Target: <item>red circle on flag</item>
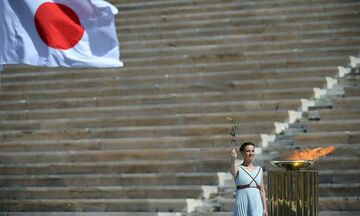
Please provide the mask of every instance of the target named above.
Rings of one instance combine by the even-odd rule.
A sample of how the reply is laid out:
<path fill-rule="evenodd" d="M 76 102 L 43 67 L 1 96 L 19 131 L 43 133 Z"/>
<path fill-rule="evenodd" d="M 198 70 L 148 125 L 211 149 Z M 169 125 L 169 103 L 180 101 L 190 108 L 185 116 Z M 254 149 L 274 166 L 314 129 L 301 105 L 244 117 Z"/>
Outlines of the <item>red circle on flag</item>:
<path fill-rule="evenodd" d="M 75 46 L 81 39 L 84 33 L 84 29 L 81 25 L 79 18 L 75 12 L 70 8 L 63 4 L 47 2 L 40 5 L 35 14 L 35 23 L 37 31 L 43 41 L 49 46 L 56 49 L 60 49 L 64 50 L 69 49 Z"/>

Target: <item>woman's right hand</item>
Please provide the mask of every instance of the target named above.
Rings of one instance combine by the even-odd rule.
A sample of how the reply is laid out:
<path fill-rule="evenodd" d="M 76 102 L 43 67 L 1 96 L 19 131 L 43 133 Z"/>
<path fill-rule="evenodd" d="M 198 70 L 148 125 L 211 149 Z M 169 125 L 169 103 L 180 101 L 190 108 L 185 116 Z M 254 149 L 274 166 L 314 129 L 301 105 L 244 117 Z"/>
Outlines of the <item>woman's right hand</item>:
<path fill-rule="evenodd" d="M 235 148 L 233 148 L 231 152 L 231 159 L 234 159 L 234 161 L 237 157 L 237 153 Z"/>

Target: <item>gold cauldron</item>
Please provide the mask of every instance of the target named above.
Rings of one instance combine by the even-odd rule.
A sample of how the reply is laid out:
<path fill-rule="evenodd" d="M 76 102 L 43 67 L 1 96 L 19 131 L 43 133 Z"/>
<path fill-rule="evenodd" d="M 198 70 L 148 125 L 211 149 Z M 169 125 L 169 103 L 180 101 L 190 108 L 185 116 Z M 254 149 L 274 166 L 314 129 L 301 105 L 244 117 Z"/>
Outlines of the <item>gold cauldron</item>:
<path fill-rule="evenodd" d="M 307 168 L 313 165 L 316 162 L 313 160 L 285 160 L 283 161 L 270 161 L 271 164 L 279 168 L 283 168 L 287 170 L 288 171 L 298 171 L 301 169 Z"/>

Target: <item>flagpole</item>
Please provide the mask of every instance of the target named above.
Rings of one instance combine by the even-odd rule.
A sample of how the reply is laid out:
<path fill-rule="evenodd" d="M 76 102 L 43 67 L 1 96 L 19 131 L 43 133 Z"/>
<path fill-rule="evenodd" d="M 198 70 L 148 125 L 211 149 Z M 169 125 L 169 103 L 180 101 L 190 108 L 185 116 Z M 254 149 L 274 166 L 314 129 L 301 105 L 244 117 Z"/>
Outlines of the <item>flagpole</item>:
<path fill-rule="evenodd" d="M 1 95 L 1 79 L 3 70 L 3 66 L 0 61 L 0 97 Z"/>
<path fill-rule="evenodd" d="M 0 62 L 0 96 L 1 94 L 1 79 L 3 70 L 3 66 Z"/>

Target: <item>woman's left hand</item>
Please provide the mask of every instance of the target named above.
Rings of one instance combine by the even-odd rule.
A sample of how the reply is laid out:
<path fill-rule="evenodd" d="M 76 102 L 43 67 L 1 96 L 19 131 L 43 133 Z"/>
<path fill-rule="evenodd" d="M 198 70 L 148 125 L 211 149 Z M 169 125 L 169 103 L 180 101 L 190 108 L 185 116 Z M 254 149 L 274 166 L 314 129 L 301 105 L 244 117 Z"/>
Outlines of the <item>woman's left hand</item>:
<path fill-rule="evenodd" d="M 264 209 L 263 214 L 263 216 L 268 216 L 267 210 L 266 212 Z"/>

